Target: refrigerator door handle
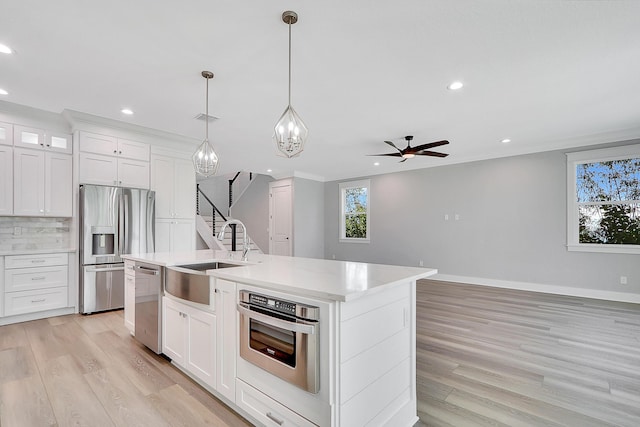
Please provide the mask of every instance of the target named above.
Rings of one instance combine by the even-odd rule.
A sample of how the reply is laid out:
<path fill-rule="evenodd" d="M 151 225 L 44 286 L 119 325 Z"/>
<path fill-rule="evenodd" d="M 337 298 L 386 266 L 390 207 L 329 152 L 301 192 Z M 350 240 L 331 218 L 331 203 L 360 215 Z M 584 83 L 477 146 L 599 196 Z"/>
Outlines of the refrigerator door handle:
<path fill-rule="evenodd" d="M 117 267 L 97 268 L 85 267 L 85 268 L 87 272 L 101 272 L 118 271 L 122 271 L 124 270 L 124 266 L 121 266 Z"/>
<path fill-rule="evenodd" d="M 118 195 L 118 252 L 119 250 L 118 257 L 124 253 L 124 228 L 125 224 L 124 223 L 123 200 L 123 196 L 120 192 Z"/>
<path fill-rule="evenodd" d="M 130 235 L 129 228 L 131 227 L 129 219 L 129 195 L 123 192 L 122 197 L 123 203 L 124 235 L 123 233 L 124 241 L 124 254 L 129 254 L 132 252 L 131 247 L 131 243 L 129 240 Z"/>

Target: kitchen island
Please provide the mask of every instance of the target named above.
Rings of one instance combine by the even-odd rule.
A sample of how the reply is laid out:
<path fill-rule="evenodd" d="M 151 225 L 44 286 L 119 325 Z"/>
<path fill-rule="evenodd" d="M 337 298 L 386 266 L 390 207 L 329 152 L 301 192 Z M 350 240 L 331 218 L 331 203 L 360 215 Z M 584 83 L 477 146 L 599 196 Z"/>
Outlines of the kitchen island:
<path fill-rule="evenodd" d="M 162 349 L 175 365 L 252 422 L 268 426 L 350 426 L 368 425 L 411 426 L 417 421 L 415 359 L 415 280 L 437 273 L 434 269 L 253 254 L 247 263 L 229 259 L 228 252 L 205 250 L 177 253 L 158 253 L 125 255 L 128 263 L 142 262 L 169 268 L 218 262 L 239 264 L 233 268 L 209 269 L 211 296 L 208 304 L 185 301 L 166 292 L 163 301 Z M 294 320 L 290 329 L 287 325 L 287 309 L 297 313 L 301 310 L 318 316 L 310 321 Z M 266 343 L 263 348 L 256 344 L 261 340 Z"/>

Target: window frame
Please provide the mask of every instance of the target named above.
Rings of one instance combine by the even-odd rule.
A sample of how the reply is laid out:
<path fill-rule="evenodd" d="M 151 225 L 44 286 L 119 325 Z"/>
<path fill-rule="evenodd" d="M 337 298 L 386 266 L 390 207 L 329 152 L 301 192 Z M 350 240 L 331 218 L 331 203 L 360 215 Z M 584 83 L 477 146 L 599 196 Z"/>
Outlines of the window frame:
<path fill-rule="evenodd" d="M 371 217 L 370 213 L 371 207 L 371 187 L 369 178 L 364 180 L 362 180 L 343 182 L 339 184 L 339 195 L 340 199 L 339 206 L 339 241 L 345 243 L 370 243 L 371 223 Z M 360 238 L 346 237 L 346 223 L 345 200 L 345 191 L 352 188 L 366 188 L 367 197 L 366 212 L 366 238 Z"/>
<path fill-rule="evenodd" d="M 640 144 L 630 145 L 569 153 L 566 154 L 567 158 L 567 250 L 569 251 L 632 254 L 640 254 L 640 245 L 614 244 L 580 243 L 579 238 L 579 215 L 578 210 L 579 204 L 576 197 L 577 187 L 577 167 L 579 164 L 594 163 L 635 158 L 640 158 Z"/>

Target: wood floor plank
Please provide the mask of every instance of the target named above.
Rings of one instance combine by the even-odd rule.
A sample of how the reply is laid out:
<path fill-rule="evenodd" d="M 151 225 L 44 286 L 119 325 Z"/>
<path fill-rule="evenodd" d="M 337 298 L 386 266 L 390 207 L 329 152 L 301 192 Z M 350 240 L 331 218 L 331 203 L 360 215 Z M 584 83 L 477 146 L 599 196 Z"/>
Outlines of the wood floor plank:
<path fill-rule="evenodd" d="M 18 380 L 4 383 L 0 388 L 0 425 L 4 427 L 28 427 L 59 426 L 49 400 L 48 396 L 39 374 L 38 374 Z"/>
<path fill-rule="evenodd" d="M 77 371 L 77 366 L 70 354 L 45 361 L 43 380 L 59 426 L 98 427 L 115 425 L 81 373 Z"/>
<path fill-rule="evenodd" d="M 135 388 L 123 371 L 116 367 L 107 367 L 100 370 L 85 374 L 85 378 L 98 399 L 117 426 L 126 427 L 144 427 L 148 426 L 161 427 L 166 427 L 170 425 L 142 395 L 136 392 Z"/>
<path fill-rule="evenodd" d="M 0 351 L 0 384 L 24 378 L 38 374 L 37 367 L 32 353 L 29 347 L 20 346 Z"/>
<path fill-rule="evenodd" d="M 226 427 L 225 422 L 183 389 L 179 385 L 175 384 L 162 390 L 158 394 L 153 394 L 148 397 L 161 415 L 173 426 L 181 426 L 185 427 L 196 426 L 207 426 Z"/>
<path fill-rule="evenodd" d="M 434 281 L 422 280 L 417 285 L 417 355 L 419 390 L 428 390 L 419 394 L 419 401 L 426 399 L 434 413 L 425 414 L 423 405 L 420 414 L 428 423 L 448 422 L 447 416 L 459 416 L 461 408 L 478 415 L 480 420 L 492 419 L 497 423 L 512 425 L 536 425 L 599 426 L 616 425 L 632 427 L 640 425 L 640 366 L 640 347 L 636 328 L 640 323 L 640 305 Z M 451 390 L 443 400 L 454 406 L 434 405 L 445 395 L 427 391 Z M 437 368 L 444 362 L 457 365 L 453 370 Z M 430 369 L 420 369 L 422 360 L 429 360 Z"/>

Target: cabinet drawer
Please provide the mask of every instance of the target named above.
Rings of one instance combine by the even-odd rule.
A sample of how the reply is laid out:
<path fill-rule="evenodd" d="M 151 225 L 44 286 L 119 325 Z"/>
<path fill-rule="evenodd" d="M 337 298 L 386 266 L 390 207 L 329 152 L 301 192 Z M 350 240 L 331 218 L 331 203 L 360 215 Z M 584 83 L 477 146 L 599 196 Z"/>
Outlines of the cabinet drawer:
<path fill-rule="evenodd" d="M 10 269 L 34 267 L 49 266 L 68 265 L 68 253 L 55 253 L 53 254 L 23 255 L 13 255 L 5 257 L 5 269 Z"/>
<path fill-rule="evenodd" d="M 7 316 L 23 314 L 66 307 L 67 306 L 68 290 L 67 286 L 40 290 L 5 293 L 5 298 L 4 315 Z"/>
<path fill-rule="evenodd" d="M 54 266 L 52 267 L 14 269 L 5 270 L 5 292 L 10 292 L 31 290 L 67 286 L 68 280 L 68 266 Z"/>
<path fill-rule="evenodd" d="M 256 389 L 240 380 L 236 380 L 236 404 L 245 411 L 257 420 L 266 426 L 281 427 L 291 427 L 295 426 L 308 427 L 317 426 Z"/>

